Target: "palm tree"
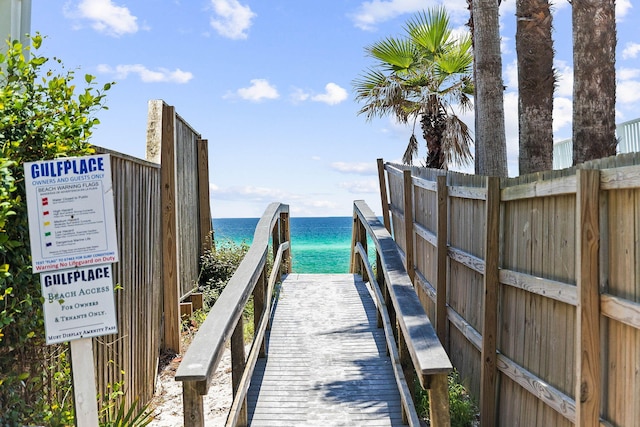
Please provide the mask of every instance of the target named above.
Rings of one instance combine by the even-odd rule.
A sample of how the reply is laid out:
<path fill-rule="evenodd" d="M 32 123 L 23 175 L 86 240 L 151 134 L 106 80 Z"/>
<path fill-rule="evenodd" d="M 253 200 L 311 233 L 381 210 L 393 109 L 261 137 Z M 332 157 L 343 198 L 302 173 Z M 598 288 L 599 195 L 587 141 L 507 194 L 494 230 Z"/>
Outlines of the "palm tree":
<path fill-rule="evenodd" d="M 405 27 L 406 38 L 388 37 L 364 49 L 377 63 L 360 78 L 353 81 L 357 100 L 366 103 L 357 114 L 365 114 L 367 120 L 392 114 L 401 123 L 420 123 L 427 148 L 425 167 L 446 169 L 450 163 L 469 164 L 472 156 L 469 148 L 472 140 L 468 126 L 453 112 L 453 105 L 457 103 L 463 110 L 471 108 L 470 95 L 474 92 L 471 74 L 473 59 L 471 52 L 471 41 L 469 36 L 455 38 L 449 25 L 449 18 L 444 8 L 436 8 L 427 13 L 421 12 L 408 21 Z M 404 163 L 411 164 L 418 153 L 418 141 L 413 131 L 403 158 Z"/>
<path fill-rule="evenodd" d="M 476 173 L 485 175 L 506 177 L 508 173 L 506 150 L 506 140 L 504 118 L 504 89 L 502 77 L 502 63 L 500 47 L 498 0 L 472 0 L 470 5 L 471 9 L 471 26 L 473 30 L 475 97 Z"/>
<path fill-rule="evenodd" d="M 552 18 L 549 0 L 516 0 L 517 27 L 516 46 L 518 67 L 519 121 L 519 173 L 524 174 L 553 169 L 553 129 L 552 124 L 553 98 L 555 83 L 555 73 L 553 67 L 554 56 L 552 34 Z"/>
<path fill-rule="evenodd" d="M 616 154 L 615 123 L 616 76 L 615 69 L 616 29 L 615 18 L 615 0 L 572 1 L 574 83 L 573 92 L 573 141 L 574 165 L 588 161 Z"/>

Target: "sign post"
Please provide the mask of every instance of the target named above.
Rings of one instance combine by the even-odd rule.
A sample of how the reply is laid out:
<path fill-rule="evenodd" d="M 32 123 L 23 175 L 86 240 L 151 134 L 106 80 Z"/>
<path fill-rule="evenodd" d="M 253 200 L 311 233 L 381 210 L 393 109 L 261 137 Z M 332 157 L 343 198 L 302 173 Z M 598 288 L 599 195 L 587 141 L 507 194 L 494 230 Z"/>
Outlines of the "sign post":
<path fill-rule="evenodd" d="M 117 324 L 111 263 L 118 262 L 117 241 L 109 154 L 73 158 L 64 158 L 25 163 L 25 176 L 33 273 L 40 273 L 41 285 L 44 302 L 45 331 L 47 345 L 70 341 L 77 426 L 98 427 L 98 418 L 95 375 L 86 375 L 95 372 L 91 337 L 117 333 Z"/>

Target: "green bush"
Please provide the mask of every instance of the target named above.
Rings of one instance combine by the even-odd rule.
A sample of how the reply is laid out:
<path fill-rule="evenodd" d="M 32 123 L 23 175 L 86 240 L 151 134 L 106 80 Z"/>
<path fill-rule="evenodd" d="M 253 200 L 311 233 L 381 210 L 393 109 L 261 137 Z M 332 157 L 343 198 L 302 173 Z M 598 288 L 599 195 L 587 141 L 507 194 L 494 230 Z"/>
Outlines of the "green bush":
<path fill-rule="evenodd" d="M 471 427 L 476 425 L 477 418 L 479 411 L 476 403 L 473 398 L 469 394 L 461 381 L 458 371 L 454 370 L 448 377 L 448 386 L 450 413 L 452 427 Z M 429 400 L 427 391 L 422 389 L 417 383 L 416 390 L 416 409 L 420 417 L 425 420 L 429 420 Z"/>
<path fill-rule="evenodd" d="M 30 60 L 25 59 L 23 46 L 17 41 L 7 43 L 6 53 L 0 53 L 0 317 L 0 425 L 44 424 L 49 425 L 65 425 L 73 400 L 60 391 L 71 381 L 64 373 L 66 361 L 59 359 L 65 352 L 45 345 L 41 295 L 39 277 L 31 272 L 31 267 L 23 163 L 45 159 L 93 154 L 89 141 L 93 127 L 99 123 L 94 114 L 105 107 L 105 92 L 111 87 L 110 83 L 97 90 L 94 76 L 84 75 L 85 88 L 77 94 L 75 72 L 65 71 L 60 59 L 51 60 L 36 54 L 44 39 L 38 34 L 32 38 Z M 58 70 L 44 68 L 48 64 Z"/>
<path fill-rule="evenodd" d="M 230 240 L 226 240 L 221 242 L 216 242 L 215 248 L 207 249 L 200 259 L 200 266 L 199 289 L 203 294 L 205 306 L 207 310 L 211 308 L 222 292 L 227 283 L 234 273 L 242 260 L 249 249 L 249 245 L 245 242 L 237 244 Z"/>

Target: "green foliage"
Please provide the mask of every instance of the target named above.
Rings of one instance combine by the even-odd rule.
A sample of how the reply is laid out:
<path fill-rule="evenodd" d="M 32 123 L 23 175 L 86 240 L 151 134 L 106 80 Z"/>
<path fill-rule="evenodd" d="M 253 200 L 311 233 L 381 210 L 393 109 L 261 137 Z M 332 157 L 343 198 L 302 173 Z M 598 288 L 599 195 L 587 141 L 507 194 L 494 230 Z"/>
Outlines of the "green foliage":
<path fill-rule="evenodd" d="M 209 310 L 221 294 L 228 281 L 232 276 L 249 249 L 249 245 L 244 242 L 237 244 L 229 240 L 221 242 L 217 242 L 215 247 L 205 251 L 200 260 L 200 269 L 199 288 L 203 292 L 205 307 Z"/>
<path fill-rule="evenodd" d="M 102 405 L 99 415 L 100 420 L 99 423 L 100 427 L 143 427 L 149 425 L 152 421 L 152 411 L 149 410 L 149 405 L 140 405 L 137 398 L 133 403 L 128 410 L 126 409 L 125 392 L 123 388 L 124 381 L 121 381 L 107 385 L 109 392 L 102 399 Z M 124 376 L 125 372 L 121 370 L 121 375 Z"/>
<path fill-rule="evenodd" d="M 44 386 L 49 366 L 65 366 L 66 360 L 47 360 L 46 355 L 58 352 L 45 349 L 43 316 L 39 277 L 31 272 L 23 163 L 45 159 L 92 154 L 94 151 L 89 144 L 92 128 L 100 122 L 93 115 L 104 107 L 105 93 L 112 84 L 97 88 L 95 78 L 89 75 L 84 77 L 85 88 L 77 95 L 74 72 L 65 71 L 60 59 L 50 60 L 37 54 L 44 38 L 38 34 L 32 38 L 30 60 L 25 59 L 23 46 L 17 41 L 7 43 L 6 53 L 0 53 L 0 305 L 0 425 L 44 424 L 56 426 L 55 416 L 64 424 L 66 404 L 52 403 L 48 400 L 59 396 Z M 63 367 L 60 376 L 55 371 L 52 376 L 66 382 Z M 46 69 L 45 66 L 52 66 L 58 70 Z"/>
<path fill-rule="evenodd" d="M 479 411 L 476 403 L 472 397 L 471 397 L 462 383 L 458 372 L 455 369 L 448 377 L 448 385 L 451 425 L 453 427 L 470 427 L 476 425 L 477 417 Z M 428 393 L 417 384 L 416 389 L 416 408 L 419 416 L 423 419 L 429 419 L 429 404 Z"/>

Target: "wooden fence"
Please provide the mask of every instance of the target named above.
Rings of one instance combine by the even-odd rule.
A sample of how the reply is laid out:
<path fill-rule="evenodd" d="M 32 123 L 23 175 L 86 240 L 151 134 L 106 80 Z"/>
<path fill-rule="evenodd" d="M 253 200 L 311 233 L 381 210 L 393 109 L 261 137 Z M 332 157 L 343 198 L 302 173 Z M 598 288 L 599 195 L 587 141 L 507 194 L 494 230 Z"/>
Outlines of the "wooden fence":
<path fill-rule="evenodd" d="M 632 154 L 592 162 L 571 169 L 502 180 L 379 162 L 383 212 L 397 242 L 422 301 L 452 361 L 480 403 L 482 426 L 597 426 L 635 426 L 640 418 L 640 165 L 640 155 Z"/>
<path fill-rule="evenodd" d="M 127 408 L 137 399 L 144 404 L 153 398 L 161 348 L 179 351 L 180 333 L 179 303 L 182 298 L 195 288 L 199 271 L 199 255 L 211 232 L 208 189 L 207 143 L 169 106 L 160 101 L 151 101 L 149 107 L 148 140 L 148 156 L 151 161 L 146 161 L 98 147 L 97 152 L 110 154 L 120 261 L 114 265 L 114 283 L 119 288 L 115 294 L 119 334 L 93 338 L 98 393 L 109 393 L 108 385 L 123 381 Z M 152 153 L 155 148 L 159 150 L 157 157 Z M 158 137 L 163 144 L 157 145 Z"/>

